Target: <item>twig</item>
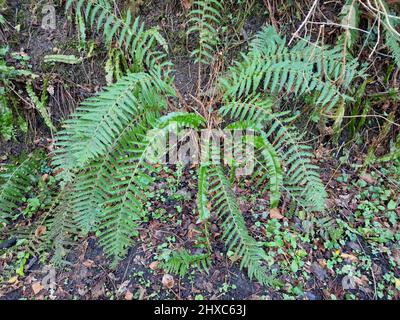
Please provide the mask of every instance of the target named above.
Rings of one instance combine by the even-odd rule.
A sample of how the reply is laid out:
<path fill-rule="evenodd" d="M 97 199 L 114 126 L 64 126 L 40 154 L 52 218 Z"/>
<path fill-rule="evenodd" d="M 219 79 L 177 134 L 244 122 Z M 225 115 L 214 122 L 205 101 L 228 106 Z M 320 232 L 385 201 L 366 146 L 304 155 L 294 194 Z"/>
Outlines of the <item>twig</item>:
<path fill-rule="evenodd" d="M 269 16 L 271 21 L 271 23 L 276 30 L 278 30 L 277 22 L 276 21 L 274 17 L 274 12 L 271 5 L 269 0 L 264 0 L 264 3 L 267 7 L 269 12 Z"/>
<path fill-rule="evenodd" d="M 372 51 L 369 56 L 370 59 L 376 50 L 379 44 L 380 40 L 380 36 L 381 22 L 380 14 L 379 13 L 377 17 L 378 21 L 378 25 L 377 40 L 375 45 Z"/>
<path fill-rule="evenodd" d="M 318 0 L 314 0 L 314 2 L 307 15 L 299 27 L 292 36 L 288 44 L 290 45 L 294 39 L 294 38 L 298 37 L 301 30 L 306 24 L 308 20 L 309 20 L 315 9 L 318 3 Z"/>
<path fill-rule="evenodd" d="M 400 128 L 400 124 L 393 121 L 381 115 L 355 115 L 353 116 L 343 116 L 343 118 L 368 118 L 366 117 L 373 118 L 380 118 L 386 121 L 391 124 Z M 322 114 L 322 115 L 332 119 L 336 119 L 338 117 L 336 116 L 323 113 Z"/>

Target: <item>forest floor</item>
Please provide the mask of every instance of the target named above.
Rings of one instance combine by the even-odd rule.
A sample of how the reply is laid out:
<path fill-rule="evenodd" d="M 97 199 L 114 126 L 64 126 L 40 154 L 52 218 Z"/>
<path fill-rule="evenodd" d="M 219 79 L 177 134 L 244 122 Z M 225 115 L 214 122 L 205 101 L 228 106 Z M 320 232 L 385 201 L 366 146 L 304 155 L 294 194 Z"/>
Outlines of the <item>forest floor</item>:
<path fill-rule="evenodd" d="M 65 268 L 55 270 L 44 262 L 31 257 L 25 259 L 25 252 L 18 252 L 18 245 L 8 249 L 0 249 L 0 299 L 270 299 L 400 299 L 400 224 L 399 187 L 400 165 L 372 166 L 363 171 L 366 148 L 361 141 L 355 143 L 350 152 L 343 152 L 343 148 L 327 141 L 321 144 L 323 137 L 314 140 L 316 162 L 321 166 L 322 178 L 329 195 L 326 214 L 293 213 L 285 199 L 278 215 L 270 216 L 268 201 L 245 177 L 235 185 L 235 191 L 248 226 L 253 236 L 262 242 L 267 253 L 269 269 L 275 280 L 271 287 L 264 287 L 249 279 L 245 271 L 241 271 L 235 257 L 225 250 L 217 221 L 211 221 L 209 239 L 213 248 L 212 263 L 208 273 L 194 268 L 184 277 L 172 274 L 170 289 L 163 286 L 164 271 L 159 265 L 180 247 L 196 253 L 196 240 L 201 232 L 198 227 L 195 207 L 197 187 L 194 168 L 173 167 L 160 169 L 158 184 L 150 191 L 151 200 L 146 206 L 148 221 L 143 225 L 136 245 L 130 249 L 127 257 L 115 268 L 110 267 L 111 263 L 100 248 L 95 233 L 84 239 L 77 239 L 77 246 L 66 256 L 69 263 Z M 31 2 L 9 1 L 8 14 L 15 17 L 14 25 L 21 24 L 21 30 L 16 37 L 7 39 L 8 44 L 13 50 L 29 56 L 33 72 L 48 75 L 52 91 L 48 101 L 52 114 L 52 119 L 57 126 L 85 98 L 100 90 L 105 83 L 104 64 L 108 53 L 99 48 L 93 57 L 79 65 L 43 65 L 43 56 L 56 52 L 79 55 L 75 30 L 64 14 L 63 7 L 57 7 L 57 29 L 48 31 L 40 28 L 40 10 Z M 171 51 L 172 61 L 175 65 L 177 86 L 184 95 L 191 93 L 196 83 L 196 71 L 187 52 L 186 33 L 186 13 L 172 1 L 151 1 L 139 9 L 149 26 L 159 25 L 169 43 L 175 44 Z M 22 137 L 0 144 L 0 157 L 2 162 L 12 159 L 23 151 L 27 152 L 42 148 L 46 154 L 52 149 L 53 137 L 40 120 L 33 116 L 29 127 L 35 137 L 30 144 Z M 254 34 L 267 20 L 263 9 L 255 11 L 243 20 L 242 34 L 236 36 L 238 50 L 246 46 L 246 39 Z M 54 187 L 55 173 L 44 166 L 41 190 L 32 190 L 33 197 L 44 203 Z M 30 214 L 31 220 L 40 219 L 43 214 L 41 207 L 25 205 L 19 209 Z M 5 228 L 0 235 L 0 240 L 8 240 L 11 229 Z M 324 12 L 333 17 L 338 13 L 334 9 Z M 297 21 L 293 21 L 287 32 L 295 30 Z M 14 227 L 28 222 L 16 221 Z M 95 39 L 96 46 L 100 44 L 101 39 Z"/>

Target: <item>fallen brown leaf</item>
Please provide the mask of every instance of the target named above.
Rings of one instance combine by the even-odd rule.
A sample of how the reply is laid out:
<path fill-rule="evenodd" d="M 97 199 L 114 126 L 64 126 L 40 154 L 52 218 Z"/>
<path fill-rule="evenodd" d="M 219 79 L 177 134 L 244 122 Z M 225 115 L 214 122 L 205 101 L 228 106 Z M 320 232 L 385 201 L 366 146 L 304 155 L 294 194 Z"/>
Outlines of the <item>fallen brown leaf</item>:
<path fill-rule="evenodd" d="M 270 210 L 270 218 L 273 219 L 283 219 L 284 217 L 285 216 L 281 215 L 280 210 L 278 208 L 274 208 Z"/>
<path fill-rule="evenodd" d="M 14 284 L 18 283 L 18 277 L 16 276 L 13 277 L 8 280 L 9 285 L 10 284 Z"/>
<path fill-rule="evenodd" d="M 370 174 L 366 173 L 365 173 L 361 175 L 360 178 L 369 184 L 375 184 L 376 182 L 376 181 Z"/>
<path fill-rule="evenodd" d="M 131 293 L 128 289 L 125 294 L 125 300 L 133 300 L 133 296 L 132 291 Z"/>
<path fill-rule="evenodd" d="M 42 225 L 40 225 L 35 231 L 35 236 L 36 238 L 40 238 L 42 234 L 43 235 L 46 231 L 46 227 Z"/>
<path fill-rule="evenodd" d="M 151 263 L 150 262 L 149 268 L 154 271 L 159 269 L 158 267 L 160 262 L 159 261 L 155 261 Z"/>
<path fill-rule="evenodd" d="M 357 262 L 358 260 L 359 259 L 355 256 L 351 254 L 341 253 L 340 257 L 341 256 L 344 259 L 348 260 L 352 262 Z"/>
<path fill-rule="evenodd" d="M 37 295 L 40 291 L 44 289 L 44 288 L 40 282 L 34 282 L 36 283 L 32 284 L 32 289 L 35 295 Z"/>
<path fill-rule="evenodd" d="M 192 4 L 192 0 L 181 0 L 182 6 L 183 6 L 185 10 L 189 10 L 191 8 Z"/>
<path fill-rule="evenodd" d="M 94 263 L 94 261 L 89 259 L 87 260 L 86 260 L 82 263 L 85 267 L 90 268 L 92 268 Z"/>

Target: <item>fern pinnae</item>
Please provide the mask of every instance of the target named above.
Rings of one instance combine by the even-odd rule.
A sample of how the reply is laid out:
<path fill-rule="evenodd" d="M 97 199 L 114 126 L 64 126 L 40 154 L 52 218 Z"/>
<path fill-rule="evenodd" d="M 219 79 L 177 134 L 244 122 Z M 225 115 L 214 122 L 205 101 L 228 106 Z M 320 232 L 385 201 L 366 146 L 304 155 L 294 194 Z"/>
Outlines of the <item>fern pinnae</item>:
<path fill-rule="evenodd" d="M 223 233 L 222 237 L 226 244 L 228 249 L 234 252 L 235 255 L 242 258 L 240 268 L 246 267 L 250 278 L 256 278 L 261 284 L 269 284 L 271 279 L 267 274 L 266 268 L 262 265 L 266 255 L 260 244 L 249 235 L 244 218 L 240 211 L 239 206 L 232 192 L 232 189 L 225 175 L 223 168 L 219 165 L 215 165 L 212 169 L 209 176 L 210 192 L 214 194 L 211 199 L 211 203 L 215 212 L 222 221 L 222 227 Z"/>
<path fill-rule="evenodd" d="M 252 178 L 256 183 L 256 188 L 263 186 L 267 180 L 266 188 L 269 187 L 270 195 L 270 207 L 274 208 L 278 207 L 281 196 L 281 189 L 283 185 L 283 170 L 280 162 L 281 160 L 274 146 L 269 142 L 263 129 L 263 125 L 256 121 L 248 120 L 243 121 L 237 121 L 227 126 L 227 129 L 234 130 L 246 130 L 247 132 L 251 131 L 256 136 L 245 137 L 246 143 L 252 143 L 255 150 L 254 159 L 257 168 L 254 171 Z M 265 188 L 261 191 L 265 193 Z"/>
<path fill-rule="evenodd" d="M 318 48 L 310 48 L 301 43 L 290 49 L 285 45 L 285 39 L 281 38 L 272 27 L 266 27 L 260 31 L 250 45 L 250 51 L 238 62 L 230 68 L 228 75 L 220 81 L 220 85 L 225 95 L 225 100 L 233 99 L 239 99 L 250 94 L 257 94 L 260 90 L 274 94 L 279 94 L 283 89 L 297 96 L 312 93 L 316 96 L 315 105 L 322 107 L 327 110 L 332 109 L 341 98 L 351 101 L 351 98 L 341 92 L 340 88 L 335 85 L 334 81 L 324 80 L 323 76 L 332 74 L 338 78 L 338 71 L 342 65 L 342 57 L 338 55 L 336 49 Z M 357 74 L 361 76 L 362 72 L 355 72 L 358 66 L 357 61 L 353 60 L 345 66 L 346 84 L 350 83 Z"/>
<path fill-rule="evenodd" d="M 177 274 L 182 277 L 186 275 L 190 268 L 193 267 L 197 268 L 199 271 L 203 271 L 207 273 L 211 263 L 209 254 L 193 254 L 189 253 L 186 249 L 181 249 L 172 253 L 171 257 L 166 261 L 161 264 L 161 267 L 167 271 L 167 272 L 171 272 Z"/>
<path fill-rule="evenodd" d="M 238 111 L 239 105 L 232 104 L 230 112 L 225 114 L 235 117 L 231 120 L 244 119 L 233 123 L 226 128 L 231 129 L 250 129 L 259 134 L 258 141 L 258 151 L 264 153 L 265 159 L 269 164 L 264 172 L 271 173 L 274 178 L 274 184 L 270 185 L 272 198 L 271 205 L 276 206 L 279 202 L 280 194 L 278 190 L 282 187 L 292 195 L 294 200 L 300 205 L 313 211 L 323 211 L 325 202 L 327 196 L 325 188 L 320 179 L 318 171 L 318 167 L 312 164 L 313 154 L 309 151 L 309 147 L 301 143 L 301 137 L 292 124 L 298 115 L 289 115 L 288 111 L 278 113 L 270 112 L 261 114 L 256 118 L 252 117 L 252 112 L 244 112 L 245 116 L 241 116 L 241 110 Z M 284 183 L 282 183 L 282 175 L 283 169 L 277 168 L 278 155 L 279 153 L 279 161 L 283 163 L 286 170 L 283 174 L 283 179 Z M 259 181 L 260 185 L 269 177 L 264 174 Z M 262 164 L 258 158 L 256 158 L 258 165 Z M 264 128 L 269 128 L 265 132 Z M 250 120 L 246 119 L 247 115 Z"/>
<path fill-rule="evenodd" d="M 0 189 L 0 221 L 5 222 L 10 218 L 16 216 L 12 213 L 18 208 L 18 204 L 26 193 L 26 189 L 32 184 L 32 176 L 38 172 L 38 163 L 35 155 L 27 157 L 27 158 L 17 166 L 5 166 L 5 172 L 0 172 L 0 180 L 1 184 Z"/>
<path fill-rule="evenodd" d="M 82 166 L 90 160 L 106 153 L 108 148 L 119 134 L 129 122 L 129 119 L 142 112 L 146 106 L 146 100 L 154 99 L 153 95 L 156 95 L 164 89 L 158 87 L 159 83 L 156 83 L 151 76 L 145 73 L 133 73 L 126 76 L 96 96 L 85 101 L 81 105 L 77 110 L 72 119 L 66 122 L 68 125 L 74 127 L 72 131 L 67 129 L 61 132 L 59 136 L 68 143 L 58 143 L 59 147 L 67 146 L 64 153 L 57 152 L 54 162 L 57 165 L 62 162 L 65 168 L 77 167 Z M 65 152 L 71 159 L 69 164 L 64 163 L 60 157 L 65 159 Z"/>
<path fill-rule="evenodd" d="M 199 213 L 199 221 L 204 221 L 208 220 L 211 214 L 209 209 L 208 206 L 208 196 L 207 198 L 208 190 L 208 183 L 207 179 L 209 167 L 207 164 L 204 164 L 199 167 L 198 172 L 198 189 L 197 202 Z"/>
<path fill-rule="evenodd" d="M 262 136 L 256 137 L 256 146 L 262 157 L 261 161 L 256 158 L 257 162 L 263 170 L 264 173 L 256 184 L 259 186 L 264 183 L 264 181 L 268 179 L 268 183 L 270 190 L 270 208 L 277 208 L 281 197 L 281 190 L 283 183 L 283 173 L 276 150 L 274 148 L 269 142 L 269 141 Z"/>
<path fill-rule="evenodd" d="M 102 0 L 80 0 L 76 6 L 76 10 L 80 12 L 83 7 L 85 12 L 84 17 L 87 23 L 98 31 L 103 30 L 103 35 L 106 42 L 110 44 L 113 39 L 117 42 L 118 46 L 124 48 L 130 56 L 134 64 L 135 72 L 145 71 L 145 67 L 149 69 L 162 67 L 164 76 L 168 77 L 171 63 L 165 59 L 166 54 L 155 49 L 156 44 L 160 45 L 164 50 L 167 49 L 165 40 L 155 28 L 147 30 L 145 30 L 143 21 L 141 23 L 139 18 L 135 18 L 132 22 L 132 15 L 128 9 L 126 18 L 121 18 L 115 15 L 113 11 L 113 7 L 108 1 Z M 67 3 L 67 8 L 71 7 L 72 3 Z"/>
<path fill-rule="evenodd" d="M 74 218 L 75 212 L 72 205 L 71 198 L 74 192 L 72 184 L 63 188 L 58 206 L 51 210 L 51 214 L 46 220 L 47 230 L 44 235 L 45 239 L 44 245 L 50 246 L 54 251 L 51 259 L 51 263 L 56 266 L 61 266 L 67 263 L 66 256 L 70 248 L 74 245 L 76 240 L 75 237 L 79 236 L 79 231 L 75 223 Z"/>
<path fill-rule="evenodd" d="M 145 141 L 144 132 L 140 132 L 140 128 L 131 133 L 132 141 L 138 141 L 143 147 L 137 145 L 128 157 L 124 157 L 116 159 L 118 164 L 119 172 L 115 174 L 112 185 L 108 189 L 109 198 L 102 203 L 103 210 L 100 217 L 99 230 L 101 235 L 100 242 L 107 254 L 113 257 L 114 262 L 118 262 L 121 259 L 132 242 L 132 237 L 143 214 L 142 208 L 143 192 L 151 180 L 150 176 L 145 170 L 151 170 L 151 166 L 145 166 L 145 149 L 150 145 L 150 141 Z M 140 137 L 143 137 L 141 142 Z"/>
<path fill-rule="evenodd" d="M 386 30 L 385 32 L 386 36 L 386 45 L 388 46 L 392 53 L 395 62 L 400 68 L 400 38 L 393 34 L 390 30 Z"/>
<path fill-rule="evenodd" d="M 97 230 L 99 223 L 100 216 L 103 210 L 102 205 L 107 198 L 107 186 L 112 182 L 112 178 L 115 174 L 117 170 L 114 165 L 120 156 L 124 156 L 121 150 L 123 150 L 127 140 L 131 137 L 130 132 L 136 128 L 143 127 L 150 117 L 148 111 L 143 111 L 142 113 L 132 118 L 130 122 L 114 140 L 113 144 L 109 147 L 108 152 L 99 159 L 94 160 L 90 162 L 87 169 L 79 173 L 79 176 L 74 184 L 76 192 L 73 201 L 74 209 L 76 213 L 75 220 L 80 228 L 85 233 Z"/>
<path fill-rule="evenodd" d="M 248 97 L 244 99 L 235 99 L 229 101 L 225 101 L 222 107 L 218 110 L 220 114 L 224 117 L 228 116 L 232 119 L 240 121 L 247 121 L 261 123 L 264 119 L 268 118 L 268 115 L 272 112 L 273 100 L 269 98 L 263 98 L 258 94 Z"/>
<path fill-rule="evenodd" d="M 197 115 L 180 112 L 163 117 L 158 120 L 154 119 L 148 123 L 129 132 L 121 149 L 127 156 L 120 155 L 116 160 L 118 169 L 113 178 L 114 181 L 111 186 L 107 191 L 109 198 L 105 200 L 102 206 L 104 208 L 100 218 L 100 223 L 99 227 L 101 234 L 100 242 L 104 248 L 107 254 L 113 257 L 115 262 L 122 258 L 132 241 L 132 234 L 137 228 L 139 223 L 143 216 L 143 203 L 146 199 L 145 190 L 153 181 L 151 174 L 155 169 L 151 164 L 147 163 L 148 157 L 148 151 L 156 141 L 157 136 L 147 135 L 151 128 L 166 131 L 177 122 L 181 125 L 189 127 L 199 125 L 205 121 Z"/>
<path fill-rule="evenodd" d="M 192 25 L 187 32 L 189 36 L 192 32 L 198 34 L 198 47 L 190 54 L 195 58 L 195 62 L 207 65 L 212 61 L 215 48 L 219 41 L 218 33 L 214 25 L 218 25 L 222 17 L 221 12 L 223 8 L 223 1 L 211 0 L 198 0 L 193 3 L 193 8 L 190 13 L 190 18 L 188 22 Z"/>
<path fill-rule="evenodd" d="M 294 119 L 283 118 L 275 115 L 270 116 L 277 125 L 277 130 L 275 134 L 275 138 L 272 143 L 273 147 L 281 154 L 288 172 L 285 173 L 286 189 L 295 196 L 294 199 L 300 200 L 299 205 L 314 211 L 324 211 L 324 206 L 327 194 L 317 171 L 318 167 L 312 164 L 313 154 L 309 151 L 309 147 L 301 143 L 300 136 L 295 128 L 287 124 Z M 273 130 L 270 130 L 265 136 L 266 140 L 272 138 Z M 303 186 L 300 188 L 296 187 Z"/>

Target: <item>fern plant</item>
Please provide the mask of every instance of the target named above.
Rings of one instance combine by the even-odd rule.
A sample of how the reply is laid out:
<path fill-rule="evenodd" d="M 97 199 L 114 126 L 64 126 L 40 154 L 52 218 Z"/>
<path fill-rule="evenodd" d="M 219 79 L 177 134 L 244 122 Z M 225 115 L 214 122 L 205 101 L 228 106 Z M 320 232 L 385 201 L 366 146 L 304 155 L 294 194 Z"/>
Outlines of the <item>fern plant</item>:
<path fill-rule="evenodd" d="M 168 272 L 174 273 L 180 275 L 181 277 L 185 276 L 191 267 L 197 268 L 199 271 L 203 271 L 208 272 L 209 267 L 211 262 L 209 254 L 192 254 L 185 249 L 174 252 L 168 260 L 162 263 L 160 266 Z"/>
<path fill-rule="evenodd" d="M 197 48 L 194 49 L 191 54 L 197 63 L 208 64 L 213 60 L 213 56 L 216 45 L 219 43 L 219 38 L 216 25 L 217 27 L 219 25 L 222 17 L 221 13 L 224 1 L 210 0 L 205 1 L 202 0 L 193 2 L 193 8 L 190 12 L 190 18 L 188 22 L 191 26 L 188 30 L 188 35 L 193 33 L 198 35 L 198 43 Z"/>
<path fill-rule="evenodd" d="M 138 18 L 133 20 L 129 12 L 122 18 L 116 16 L 110 4 L 106 0 L 84 1 L 68 0 L 67 9 L 74 3 L 74 10 L 81 13 L 87 24 L 103 31 L 106 40 L 123 49 L 131 64 L 127 74 L 95 96 L 84 101 L 58 134 L 52 163 L 59 174 L 62 195 L 59 202 L 49 214 L 47 237 L 53 243 L 58 261 L 72 244 L 65 238 L 80 233 L 96 232 L 105 251 L 116 263 L 124 257 L 144 219 L 143 205 L 147 200 L 146 189 L 153 184 L 156 171 L 153 163 L 147 161 L 150 153 L 159 142 L 159 137 L 172 130 L 193 129 L 242 130 L 253 131 L 256 167 L 252 178 L 255 183 L 269 191 L 271 208 L 278 208 L 282 194 L 286 192 L 298 206 L 310 211 L 323 211 L 326 193 L 310 148 L 302 143 L 303 137 L 293 124 L 298 116 L 287 111 L 278 111 L 278 97 L 290 94 L 298 98 L 308 95 L 315 96 L 315 105 L 328 110 L 334 107 L 342 99 L 350 99 L 341 88 L 351 82 L 357 73 L 357 61 L 349 61 L 343 74 L 341 61 L 342 55 L 337 48 L 309 46 L 302 41 L 289 50 L 283 38 L 271 27 L 264 27 L 251 43 L 249 51 L 214 83 L 215 93 L 208 97 L 201 96 L 196 100 L 201 108 L 195 112 L 171 111 L 170 106 L 174 98 L 180 95 L 174 87 L 170 69 L 171 63 L 165 59 L 165 44 L 160 34 L 154 29 L 146 30 Z M 241 259 L 241 267 L 247 269 L 248 275 L 263 284 L 272 283 L 265 261 L 266 255 L 261 243 L 252 237 L 234 191 L 234 179 L 227 179 L 228 171 L 235 170 L 235 162 L 211 161 L 213 155 L 223 151 L 213 146 L 198 169 L 198 208 L 200 222 L 217 218 L 223 231 L 222 238 L 228 249 Z M 196 2 L 190 15 L 193 26 L 188 31 L 197 34 L 200 44 L 194 55 L 198 63 L 210 63 L 215 53 L 215 36 L 220 15 L 221 3 L 214 0 L 202 0 Z M 182 251 L 165 267 L 180 273 L 186 270 L 193 259 Z M 342 76 L 340 85 L 334 81 Z"/>
<path fill-rule="evenodd" d="M 27 126 L 25 119 L 20 111 L 16 102 L 15 87 L 14 81 L 17 79 L 25 78 L 29 81 L 38 77 L 34 73 L 27 69 L 16 68 L 7 63 L 7 56 L 9 52 L 9 46 L 0 46 L 0 140 L 4 139 L 8 140 L 16 136 L 17 132 L 21 131 L 26 132 Z"/>
<path fill-rule="evenodd" d="M 0 172 L 0 222 L 5 223 L 9 222 L 10 219 L 15 219 L 20 214 L 16 213 L 18 206 L 21 202 L 22 198 L 26 195 L 28 189 L 32 184 L 33 180 L 39 169 L 38 155 L 34 154 L 29 156 L 19 164 L 15 165 L 2 165 L 3 169 Z"/>
<path fill-rule="evenodd" d="M 102 31 L 105 40 L 108 44 L 115 41 L 119 48 L 123 48 L 130 57 L 135 72 L 142 71 L 146 68 L 150 69 L 156 66 L 164 72 L 170 71 L 168 67 L 169 62 L 164 60 L 168 49 L 165 39 L 160 34 L 156 27 L 146 30 L 143 22 L 140 22 L 139 18 L 133 18 L 130 10 L 128 10 L 125 17 L 119 17 L 114 14 L 114 8 L 111 2 L 107 0 L 96 0 L 92 1 L 82 0 L 67 0 L 66 7 L 67 11 L 75 3 L 75 11 L 77 16 L 84 21 L 85 25 L 95 29 L 98 32 Z M 162 48 L 155 50 L 156 45 L 158 45 Z"/>

